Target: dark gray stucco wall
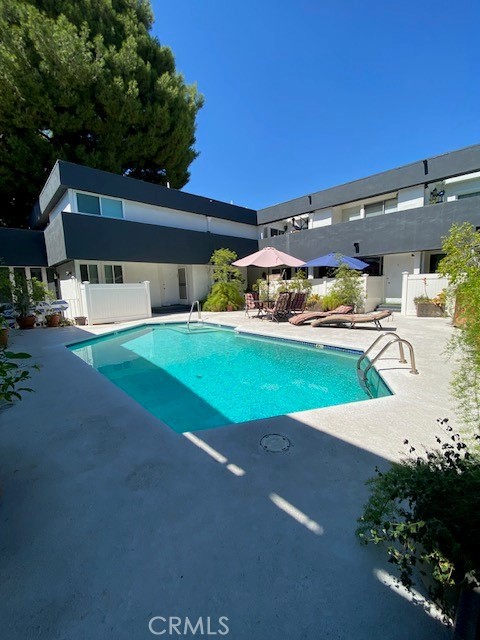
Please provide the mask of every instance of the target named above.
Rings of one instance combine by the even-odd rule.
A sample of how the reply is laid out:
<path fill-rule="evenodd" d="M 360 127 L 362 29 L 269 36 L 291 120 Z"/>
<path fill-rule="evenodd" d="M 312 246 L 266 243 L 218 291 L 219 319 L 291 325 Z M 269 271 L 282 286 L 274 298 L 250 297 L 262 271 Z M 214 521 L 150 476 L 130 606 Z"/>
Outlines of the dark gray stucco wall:
<path fill-rule="evenodd" d="M 48 214 L 58 201 L 67 188 L 75 189 L 173 209 L 186 211 L 251 225 L 257 225 L 256 211 L 251 209 L 200 196 L 100 170 L 59 160 L 52 171 L 40 196 L 41 217 L 33 223 L 37 225 L 46 220 Z"/>
<path fill-rule="evenodd" d="M 47 266 L 47 256 L 43 231 L 26 230 L 0 227 L 0 266 Z"/>
<path fill-rule="evenodd" d="M 330 252 L 339 252 L 349 256 L 355 256 L 354 242 L 359 244 L 359 256 L 367 256 L 440 249 L 442 242 L 442 237 L 446 235 L 453 223 L 471 222 L 475 226 L 480 225 L 480 196 L 466 199 L 412 209 L 372 218 L 333 225 L 282 235 L 260 241 L 260 247 L 272 246 L 307 261 Z"/>
<path fill-rule="evenodd" d="M 71 259 L 105 260 L 112 261 L 199 264 L 205 264 L 209 262 L 212 252 L 216 249 L 225 247 L 234 250 L 241 257 L 258 250 L 258 242 L 253 240 L 173 228 L 77 214 L 62 213 L 46 228 L 47 245 L 49 264 L 56 264 Z"/>
<path fill-rule="evenodd" d="M 258 225 L 265 224 L 315 210 L 343 204 L 370 197 L 387 193 L 411 186 L 438 181 L 450 177 L 469 172 L 480 170 L 480 145 L 475 145 L 470 147 L 427 159 L 427 172 L 426 174 L 423 160 L 365 178 L 303 196 L 293 200 L 265 208 L 257 212 Z"/>

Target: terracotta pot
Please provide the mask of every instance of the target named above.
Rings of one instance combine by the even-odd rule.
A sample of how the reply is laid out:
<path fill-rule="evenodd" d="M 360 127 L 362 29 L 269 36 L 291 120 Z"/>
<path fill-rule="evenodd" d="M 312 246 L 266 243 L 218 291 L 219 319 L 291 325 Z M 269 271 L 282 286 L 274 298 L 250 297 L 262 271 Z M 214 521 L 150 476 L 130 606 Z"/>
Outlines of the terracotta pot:
<path fill-rule="evenodd" d="M 8 327 L 4 327 L 6 328 L 0 328 L 0 348 L 5 348 L 7 347 L 8 339 Z"/>
<path fill-rule="evenodd" d="M 234 310 L 234 309 L 233 305 L 229 304 L 228 306 L 227 304 L 227 311 L 230 312 Z"/>
<path fill-rule="evenodd" d="M 16 319 L 17 323 L 19 326 L 19 328 L 23 330 L 28 329 L 33 329 L 35 325 L 36 321 L 36 317 L 35 315 L 31 315 L 29 316 L 18 316 Z"/>
<path fill-rule="evenodd" d="M 57 313 L 49 315 L 46 318 L 46 326 L 49 327 L 58 327 L 60 323 L 61 318 L 61 314 Z"/>

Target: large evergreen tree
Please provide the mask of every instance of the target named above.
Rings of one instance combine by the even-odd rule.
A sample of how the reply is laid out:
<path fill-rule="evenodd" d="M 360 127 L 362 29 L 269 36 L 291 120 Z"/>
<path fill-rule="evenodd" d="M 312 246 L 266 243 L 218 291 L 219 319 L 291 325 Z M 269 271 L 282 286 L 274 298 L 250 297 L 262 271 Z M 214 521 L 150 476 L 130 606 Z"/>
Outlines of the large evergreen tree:
<path fill-rule="evenodd" d="M 186 85 L 182 76 L 176 72 L 172 52 L 150 34 L 153 18 L 149 0 L 1 0 L 0 11 L 0 224 L 25 227 L 31 209 L 55 161 L 59 158 L 161 184 L 170 183 L 172 187 L 181 188 L 189 179 L 188 167 L 195 158 L 195 119 L 203 99 L 194 86 Z"/>

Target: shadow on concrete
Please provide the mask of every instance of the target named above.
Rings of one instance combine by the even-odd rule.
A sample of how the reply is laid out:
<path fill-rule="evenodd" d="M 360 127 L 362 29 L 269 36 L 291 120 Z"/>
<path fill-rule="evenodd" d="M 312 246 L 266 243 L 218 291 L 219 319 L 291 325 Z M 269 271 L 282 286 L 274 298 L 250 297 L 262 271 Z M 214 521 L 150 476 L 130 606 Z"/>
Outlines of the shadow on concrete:
<path fill-rule="evenodd" d="M 391 574 L 383 549 L 361 547 L 355 537 L 356 520 L 368 495 L 364 483 L 376 467 L 389 464 L 383 458 L 288 416 L 194 433 L 208 448 L 169 429 L 48 336 L 46 329 L 35 338 L 20 335 L 17 346 L 33 352 L 44 367 L 34 381 L 36 392 L 3 413 L 0 429 L 0 474 L 5 494 L 0 513 L 0 598 L 3 615 L 2 634 L 6 639 L 137 640 L 152 638 L 147 625 L 152 616 L 210 617 L 214 631 L 219 615 L 228 617 L 229 639 L 242 640 L 387 638 L 393 640 L 449 637 L 445 627 L 378 580 L 379 570 Z M 261 436 L 271 432 L 283 434 L 292 444 L 284 453 L 267 453 L 260 444 Z M 85 339 L 85 331 L 67 328 L 64 340 Z"/>

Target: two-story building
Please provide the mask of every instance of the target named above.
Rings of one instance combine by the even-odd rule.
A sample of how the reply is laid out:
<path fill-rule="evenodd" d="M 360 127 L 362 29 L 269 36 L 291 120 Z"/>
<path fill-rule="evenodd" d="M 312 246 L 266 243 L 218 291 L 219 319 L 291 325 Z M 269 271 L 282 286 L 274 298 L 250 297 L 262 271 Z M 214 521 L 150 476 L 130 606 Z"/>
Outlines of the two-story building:
<path fill-rule="evenodd" d="M 385 275 L 385 296 L 388 301 L 400 301 L 403 273 L 434 273 L 441 257 L 442 238 L 447 235 L 453 223 L 470 222 L 476 226 L 480 225 L 480 144 L 419 161 L 365 178 L 320 191 L 257 211 L 260 247 L 271 245 L 306 261 L 333 251 L 360 258 L 371 265 L 368 271 L 371 275 Z M 317 276 L 313 269 L 309 275 Z"/>
<path fill-rule="evenodd" d="M 16 271 L 44 281 L 60 297 L 70 301 L 73 314 L 78 313 L 79 283 L 104 284 L 149 282 L 152 308 L 190 302 L 206 297 L 210 284 L 210 257 L 215 248 L 228 247 L 241 257 L 269 244 L 306 261 L 330 252 L 359 257 L 370 264 L 368 271 L 372 276 L 385 276 L 384 299 L 397 303 L 401 298 L 402 273 L 433 273 L 441 256 L 442 239 L 454 223 L 469 222 L 480 227 L 480 145 L 475 145 L 307 195 L 257 211 L 63 161 L 55 164 L 33 211 L 30 230 L 0 228 L 0 264 L 13 275 Z M 309 276 L 314 278 L 323 275 L 319 270 L 310 270 Z"/>
<path fill-rule="evenodd" d="M 131 283 L 149 281 L 152 308 L 185 303 L 205 297 L 210 285 L 210 257 L 215 249 L 228 247 L 242 255 L 250 253 L 258 248 L 256 211 L 63 161 L 57 161 L 40 195 L 31 220 L 32 230 L 0 229 L 0 255 L 3 265 L 26 274 L 27 278 L 35 276 L 55 288 L 58 297 L 69 301 L 75 314 L 82 311 L 75 302 L 79 297 L 78 284 L 86 281 L 92 284 Z"/>

